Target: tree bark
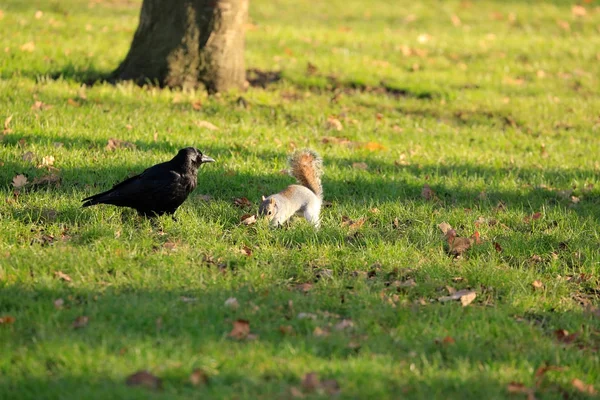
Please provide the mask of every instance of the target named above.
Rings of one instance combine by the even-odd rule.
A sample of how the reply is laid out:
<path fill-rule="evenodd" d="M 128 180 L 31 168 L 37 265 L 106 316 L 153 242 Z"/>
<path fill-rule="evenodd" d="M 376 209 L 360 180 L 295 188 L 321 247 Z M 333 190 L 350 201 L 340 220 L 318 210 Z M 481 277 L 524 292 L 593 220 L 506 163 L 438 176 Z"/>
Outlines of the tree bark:
<path fill-rule="evenodd" d="M 133 80 L 139 83 L 153 82 L 163 86 L 172 87 L 195 88 L 202 82 L 209 92 L 225 91 L 232 88 L 243 88 L 246 83 L 244 59 L 244 27 L 248 12 L 248 0 L 144 0 L 141 8 L 139 25 L 126 58 L 113 73 L 112 78 L 116 80 Z"/>

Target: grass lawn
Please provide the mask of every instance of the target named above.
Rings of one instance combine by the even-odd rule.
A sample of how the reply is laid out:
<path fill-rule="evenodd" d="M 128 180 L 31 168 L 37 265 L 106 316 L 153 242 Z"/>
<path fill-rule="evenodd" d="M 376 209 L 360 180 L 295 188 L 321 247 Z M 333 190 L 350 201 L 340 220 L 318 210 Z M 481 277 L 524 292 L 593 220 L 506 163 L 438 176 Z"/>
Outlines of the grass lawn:
<path fill-rule="evenodd" d="M 0 277 L 0 399 L 215 398 L 234 399 L 341 398 L 477 399 L 526 398 L 529 391 L 539 399 L 594 398 L 600 390 L 600 229 L 600 5 L 595 1 L 491 1 L 469 1 L 251 0 L 246 53 L 247 67 L 263 73 L 277 71 L 281 79 L 246 91 L 209 97 L 202 91 L 169 91 L 137 86 L 82 83 L 112 71 L 124 57 L 137 24 L 139 0 L 5 0 L 0 3 Z M 80 209 L 80 200 L 173 155 L 186 146 L 195 146 L 218 161 L 201 168 L 198 188 L 177 212 L 177 222 L 165 216 L 152 223 L 131 210 L 105 206 Z M 282 229 L 270 229 L 264 221 L 248 227 L 240 224 L 242 214 L 256 212 L 260 196 L 279 191 L 294 180 L 282 173 L 288 153 L 298 147 L 312 147 L 325 158 L 324 195 L 328 202 L 319 232 L 299 218 Z M 462 238 L 478 232 L 480 241 L 457 258 L 451 256 L 438 224 L 448 222 Z M 143 369 L 162 380 L 161 390 L 125 384 L 127 377 Z M 466 288 L 477 294 L 469 305 L 439 299 Z M 249 320 L 250 337 L 238 339 L 228 336 L 236 320 Z M 22 173 L 29 183 L 15 190 L 12 179 Z M 233 200 L 246 197 L 253 207 L 240 209 Z"/>

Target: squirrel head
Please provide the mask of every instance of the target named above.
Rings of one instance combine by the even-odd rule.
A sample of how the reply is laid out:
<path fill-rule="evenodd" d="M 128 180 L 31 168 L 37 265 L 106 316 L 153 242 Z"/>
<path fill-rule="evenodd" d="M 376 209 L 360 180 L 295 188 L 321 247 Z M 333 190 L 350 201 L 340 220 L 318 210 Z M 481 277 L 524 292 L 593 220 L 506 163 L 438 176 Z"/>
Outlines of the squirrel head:
<path fill-rule="evenodd" d="M 265 198 L 265 196 L 262 196 L 262 202 L 259 207 L 259 215 L 266 216 L 269 221 L 273 220 L 276 216 L 278 207 L 276 202 L 273 197 Z"/>

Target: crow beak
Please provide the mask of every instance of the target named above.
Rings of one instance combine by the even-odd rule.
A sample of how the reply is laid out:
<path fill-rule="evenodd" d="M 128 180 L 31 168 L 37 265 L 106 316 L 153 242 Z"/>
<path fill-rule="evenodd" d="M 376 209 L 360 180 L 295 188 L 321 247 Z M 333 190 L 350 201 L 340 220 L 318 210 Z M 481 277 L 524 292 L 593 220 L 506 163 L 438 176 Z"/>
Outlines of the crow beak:
<path fill-rule="evenodd" d="M 214 162 L 216 161 L 212 158 L 205 155 L 202 155 L 201 159 L 201 163 L 207 163 Z"/>

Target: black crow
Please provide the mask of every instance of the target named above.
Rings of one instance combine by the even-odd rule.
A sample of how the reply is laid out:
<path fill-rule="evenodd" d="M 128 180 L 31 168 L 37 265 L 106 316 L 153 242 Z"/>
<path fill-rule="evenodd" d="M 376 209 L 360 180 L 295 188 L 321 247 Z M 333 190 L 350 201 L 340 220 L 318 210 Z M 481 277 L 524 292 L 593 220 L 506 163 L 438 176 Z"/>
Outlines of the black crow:
<path fill-rule="evenodd" d="M 140 215 L 149 216 L 168 214 L 172 215 L 188 196 L 197 187 L 197 173 L 200 166 L 204 163 L 214 162 L 215 160 L 203 154 L 196 148 L 190 147 L 180 150 L 172 160 L 152 166 L 141 173 L 126 180 L 116 185 L 110 190 L 83 199 L 82 208 L 98 204 L 108 204 L 135 209 Z"/>

